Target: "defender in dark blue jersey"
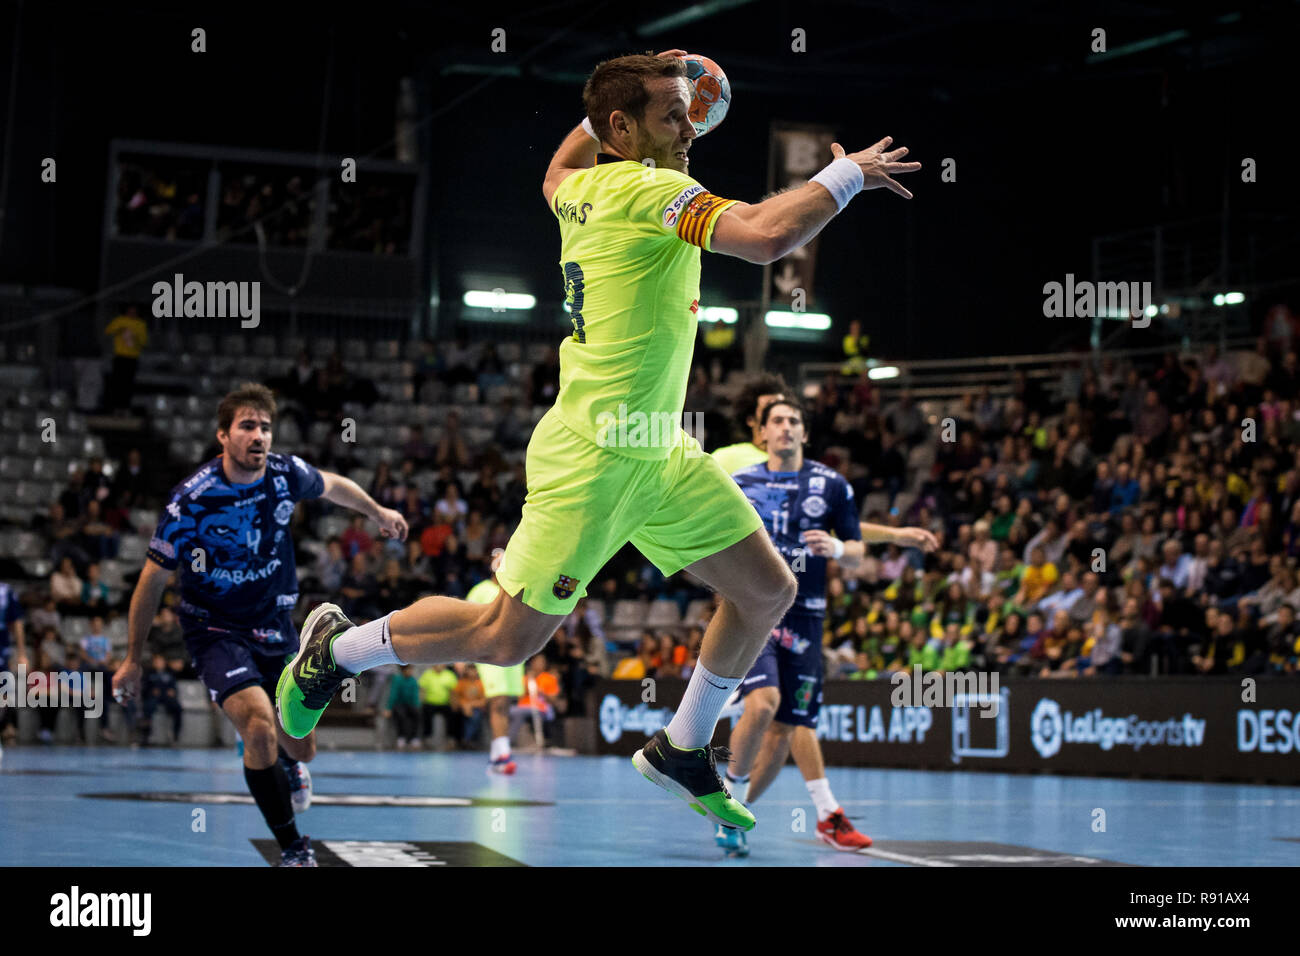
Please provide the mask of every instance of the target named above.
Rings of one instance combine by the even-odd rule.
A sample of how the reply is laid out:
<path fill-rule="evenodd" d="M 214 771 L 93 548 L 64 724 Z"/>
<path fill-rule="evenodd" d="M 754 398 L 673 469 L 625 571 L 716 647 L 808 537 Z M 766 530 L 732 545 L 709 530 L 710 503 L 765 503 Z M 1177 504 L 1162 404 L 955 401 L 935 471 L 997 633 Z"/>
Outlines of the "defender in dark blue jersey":
<path fill-rule="evenodd" d="M 244 740 L 245 777 L 252 795 L 282 849 L 282 866 L 315 866 L 308 838 L 298 833 L 294 814 L 310 805 L 310 779 L 305 766 L 315 755 L 315 738 L 292 739 L 280 731 L 270 702 L 284 662 L 298 650 L 298 636 L 292 620 L 298 586 L 290 524 L 297 501 L 321 497 L 375 519 L 383 536 L 404 539 L 408 528 L 400 513 L 380 506 L 350 479 L 314 468 L 298 457 L 271 453 L 275 400 L 267 387 L 249 383 L 228 394 L 219 404 L 217 435 L 223 452 L 174 488 L 154 533 L 129 611 L 129 652 L 113 679 L 114 694 L 121 700 L 138 692 L 144 643 L 172 573 L 179 569 L 179 613 L 186 644 L 198 675 Z"/>
<path fill-rule="evenodd" d="M 833 558 L 849 570 L 865 557 L 864 533 L 871 540 L 917 541 L 919 529 L 895 529 L 859 523 L 852 487 L 839 473 L 818 462 L 804 460 L 802 451 L 806 438 L 805 417 L 797 401 L 782 397 L 762 406 L 759 421 L 768 460 L 737 471 L 733 476 L 760 515 L 778 551 L 788 560 L 799 584 L 795 601 L 768 641 L 737 693 L 744 699 L 744 712 L 729 738 L 732 756 L 726 776 L 728 786 L 740 801 L 752 801 L 772 782 L 791 750 L 818 811 L 818 838 L 840 850 L 856 850 L 870 845 L 870 839 L 852 827 L 831 792 L 815 730 L 822 699 L 824 627 L 827 559 Z M 745 833 L 718 828 L 715 841 L 731 855 L 748 855 Z M 748 784 L 751 767 L 756 777 L 752 790 Z"/>

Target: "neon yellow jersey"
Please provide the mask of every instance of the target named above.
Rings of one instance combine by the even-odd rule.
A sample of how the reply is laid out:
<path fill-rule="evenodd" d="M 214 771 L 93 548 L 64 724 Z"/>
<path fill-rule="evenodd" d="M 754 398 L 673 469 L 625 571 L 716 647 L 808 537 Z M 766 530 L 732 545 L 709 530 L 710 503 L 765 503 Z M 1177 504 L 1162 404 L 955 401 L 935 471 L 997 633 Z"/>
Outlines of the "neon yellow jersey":
<path fill-rule="evenodd" d="M 666 459 L 679 438 L 682 412 L 696 334 L 699 305 L 700 249 L 707 250 L 719 215 L 736 202 L 712 195 L 688 175 L 668 168 L 657 168 L 601 153 L 594 167 L 569 175 L 554 192 L 551 206 L 561 228 L 561 271 L 574 330 L 560 348 L 560 389 L 554 410 L 562 422 L 579 435 L 634 459 Z"/>
<path fill-rule="evenodd" d="M 489 604 L 495 599 L 501 588 L 491 577 L 476 584 L 466 595 L 465 600 L 474 603 Z"/>
<path fill-rule="evenodd" d="M 712 452 L 714 458 L 728 475 L 732 475 L 744 468 L 767 460 L 767 454 L 751 442 L 743 442 L 719 448 Z"/>

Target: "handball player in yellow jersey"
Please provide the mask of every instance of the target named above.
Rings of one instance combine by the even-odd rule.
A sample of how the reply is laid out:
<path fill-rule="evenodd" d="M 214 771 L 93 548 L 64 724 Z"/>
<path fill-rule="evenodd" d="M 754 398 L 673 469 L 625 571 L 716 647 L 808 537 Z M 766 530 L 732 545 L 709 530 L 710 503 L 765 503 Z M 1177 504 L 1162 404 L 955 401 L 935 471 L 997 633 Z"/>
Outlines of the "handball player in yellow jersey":
<path fill-rule="evenodd" d="M 537 425 L 527 450 L 527 499 L 496 576 L 502 590 L 489 605 L 434 596 L 355 628 L 334 604 L 319 605 L 303 624 L 300 651 L 281 676 L 276 699 L 281 723 L 290 736 L 306 736 L 344 679 L 385 663 L 481 662 L 503 666 L 519 663 L 543 647 L 609 558 L 630 541 L 667 576 L 685 569 L 724 598 L 704 637 L 698 663 L 675 715 L 632 759 L 642 774 L 717 824 L 748 831 L 755 818 L 725 790 L 715 764 L 730 754 L 710 745 L 719 713 L 795 597 L 796 579 L 763 530 L 756 512 L 726 472 L 679 426 L 698 322 L 701 249 L 766 264 L 808 243 L 859 191 L 883 187 L 911 197 L 890 175 L 919 169 L 887 138 L 855 154 L 832 143 L 833 161 L 806 184 L 752 205 L 712 195 L 687 173 L 695 128 L 688 114 L 691 97 L 681 51 L 625 56 L 598 64 L 583 89 L 587 120 L 565 138 L 546 172 L 541 190 L 562 237 L 559 262 L 574 328 L 560 349 L 560 389 L 555 405 Z"/>

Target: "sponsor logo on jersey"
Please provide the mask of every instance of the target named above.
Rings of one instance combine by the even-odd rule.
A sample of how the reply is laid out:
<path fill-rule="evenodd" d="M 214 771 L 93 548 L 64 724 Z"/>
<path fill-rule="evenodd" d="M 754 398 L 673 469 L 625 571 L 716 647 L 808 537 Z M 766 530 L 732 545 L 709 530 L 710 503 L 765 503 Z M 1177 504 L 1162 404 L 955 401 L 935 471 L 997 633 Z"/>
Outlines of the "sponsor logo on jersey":
<path fill-rule="evenodd" d="M 293 608 L 296 605 L 299 595 L 296 591 L 295 593 L 277 595 L 276 602 L 277 607 Z"/>
<path fill-rule="evenodd" d="M 209 488 L 216 483 L 217 479 L 216 475 L 211 475 L 204 481 L 190 492 L 189 497 L 192 500 L 196 500 Z"/>
<path fill-rule="evenodd" d="M 267 467 L 273 471 L 284 472 L 288 471 L 290 466 L 285 462 L 281 461 L 278 456 L 268 456 Z"/>
<path fill-rule="evenodd" d="M 229 678 L 248 671 L 247 665 L 236 669 L 225 672 L 225 677 Z"/>
<path fill-rule="evenodd" d="M 561 600 L 566 600 L 572 596 L 578 583 L 578 579 L 561 574 L 553 586 L 552 590 L 554 595 Z"/>
<path fill-rule="evenodd" d="M 808 485 L 809 491 L 813 494 L 823 494 L 825 490 L 825 478 L 820 476 L 814 476 L 809 479 Z"/>
<path fill-rule="evenodd" d="M 277 506 L 274 512 L 274 517 L 277 523 L 281 525 L 287 524 L 291 519 L 294 509 L 294 503 L 289 500 L 283 500 Z"/>
<path fill-rule="evenodd" d="M 208 576 L 214 580 L 225 581 L 238 585 L 264 579 L 270 577 L 282 564 L 281 560 L 277 558 L 262 567 L 254 569 L 237 569 L 215 568 L 208 572 Z"/>
<path fill-rule="evenodd" d="M 796 632 L 785 626 L 779 626 L 771 632 L 773 637 L 781 647 L 789 650 L 796 654 L 803 654 L 811 645 L 811 641 L 800 636 Z"/>
<path fill-rule="evenodd" d="M 277 497 L 286 498 L 290 495 L 287 479 L 282 476 L 273 476 L 273 484 Z"/>
<path fill-rule="evenodd" d="M 818 518 L 825 514 L 827 510 L 827 505 L 825 499 L 817 495 L 813 495 L 804 499 L 802 503 L 802 510 L 809 516 L 813 518 Z"/>
<path fill-rule="evenodd" d="M 688 186 L 671 201 L 665 209 L 662 218 L 662 224 L 665 229 L 673 229 L 682 210 L 693 198 L 704 191 L 703 186 L 694 183 Z"/>
<path fill-rule="evenodd" d="M 179 519 L 181 516 L 179 504 L 174 498 L 172 501 L 168 503 L 165 510 L 174 518 Z"/>
<path fill-rule="evenodd" d="M 305 462 L 299 457 L 295 455 L 291 460 L 296 467 L 306 475 L 310 474 L 309 468 Z"/>

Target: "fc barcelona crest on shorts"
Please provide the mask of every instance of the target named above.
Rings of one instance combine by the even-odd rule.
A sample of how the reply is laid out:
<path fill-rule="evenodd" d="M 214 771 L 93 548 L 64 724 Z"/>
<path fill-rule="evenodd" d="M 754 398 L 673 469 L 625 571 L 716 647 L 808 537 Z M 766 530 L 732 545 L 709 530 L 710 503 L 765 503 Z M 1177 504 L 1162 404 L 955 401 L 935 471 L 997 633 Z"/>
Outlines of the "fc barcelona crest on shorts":
<path fill-rule="evenodd" d="M 559 599 L 564 600 L 570 598 L 574 593 L 578 580 L 565 575 L 560 575 L 553 586 L 553 594 Z"/>

